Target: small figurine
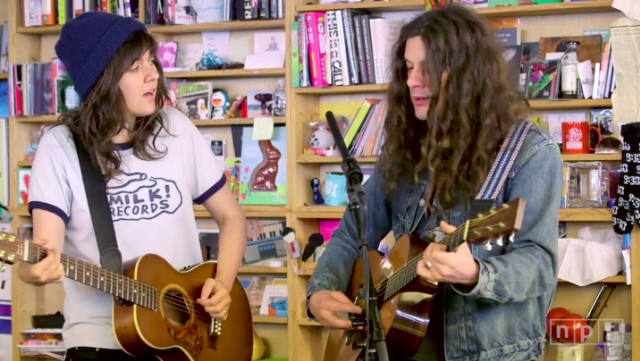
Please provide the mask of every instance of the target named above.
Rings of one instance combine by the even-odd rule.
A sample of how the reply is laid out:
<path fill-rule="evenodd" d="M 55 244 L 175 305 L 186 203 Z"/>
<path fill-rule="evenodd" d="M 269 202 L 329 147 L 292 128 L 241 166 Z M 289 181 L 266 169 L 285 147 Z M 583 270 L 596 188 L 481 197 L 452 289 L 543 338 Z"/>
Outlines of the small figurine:
<path fill-rule="evenodd" d="M 244 97 L 242 96 L 237 96 L 236 99 L 226 111 L 225 114 L 228 118 L 236 118 L 237 116 L 237 112 L 243 101 Z"/>
<path fill-rule="evenodd" d="M 326 129 L 325 125 L 318 125 L 316 130 L 311 134 L 310 139 L 309 146 L 312 148 L 330 148 L 335 145 L 335 141 L 330 131 Z"/>
<path fill-rule="evenodd" d="M 225 114 L 230 105 L 229 101 L 229 97 L 226 91 L 219 89 L 214 89 L 212 95 L 211 100 L 212 108 L 211 119 L 225 119 Z"/>
<path fill-rule="evenodd" d="M 199 63 L 197 63 L 196 70 L 207 70 L 220 69 L 224 67 L 226 63 L 222 58 L 210 52 L 203 54 Z"/>

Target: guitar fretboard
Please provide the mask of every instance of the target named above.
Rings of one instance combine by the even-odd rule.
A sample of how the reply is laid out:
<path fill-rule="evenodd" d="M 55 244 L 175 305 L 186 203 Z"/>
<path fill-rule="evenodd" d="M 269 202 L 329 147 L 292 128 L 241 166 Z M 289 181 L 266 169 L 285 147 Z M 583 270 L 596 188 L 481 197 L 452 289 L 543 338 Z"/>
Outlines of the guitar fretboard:
<path fill-rule="evenodd" d="M 409 261 L 406 265 L 402 267 L 393 274 L 385 279 L 376 287 L 379 298 L 386 302 L 400 291 L 416 278 L 418 277 L 417 272 L 417 264 L 423 258 L 420 256 Z M 469 221 L 466 221 L 459 229 L 459 230 L 448 235 L 439 243 L 446 245 L 450 249 L 454 249 L 465 241 L 467 232 L 469 225 Z"/>
<path fill-rule="evenodd" d="M 107 270 L 79 259 L 62 254 L 61 257 L 61 263 L 65 270 L 66 277 L 83 284 L 117 297 L 123 300 L 128 301 L 149 309 L 155 310 L 158 302 L 158 292 L 155 287 Z M 24 246 L 28 249 L 27 261 L 30 263 L 36 263 L 42 260 L 46 255 L 46 250 L 39 246 L 30 242 Z"/>

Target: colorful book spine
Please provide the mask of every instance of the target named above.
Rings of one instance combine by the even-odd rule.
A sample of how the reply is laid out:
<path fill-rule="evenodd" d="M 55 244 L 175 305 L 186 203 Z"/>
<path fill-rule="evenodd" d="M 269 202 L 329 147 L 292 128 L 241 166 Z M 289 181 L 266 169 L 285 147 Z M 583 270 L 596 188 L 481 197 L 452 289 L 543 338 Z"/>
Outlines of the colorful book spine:
<path fill-rule="evenodd" d="M 307 32 L 309 59 L 311 86 L 316 87 L 322 87 L 330 85 L 326 82 L 325 63 L 326 50 L 325 52 L 324 12 L 314 12 L 305 14 L 305 21 Z"/>

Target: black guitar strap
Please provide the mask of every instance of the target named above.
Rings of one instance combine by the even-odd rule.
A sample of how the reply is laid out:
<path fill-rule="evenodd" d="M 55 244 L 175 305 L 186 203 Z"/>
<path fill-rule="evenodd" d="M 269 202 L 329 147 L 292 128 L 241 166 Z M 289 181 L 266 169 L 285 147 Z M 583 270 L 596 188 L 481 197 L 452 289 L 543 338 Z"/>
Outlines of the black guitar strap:
<path fill-rule="evenodd" d="M 73 134 L 75 146 L 78 155 L 80 168 L 83 180 L 86 196 L 100 255 L 100 261 L 102 268 L 117 274 L 123 274 L 122 263 L 122 257 L 118 247 L 106 191 L 106 181 L 100 169 L 93 163 L 89 154 L 77 135 Z M 116 296 L 116 302 L 120 300 Z"/>

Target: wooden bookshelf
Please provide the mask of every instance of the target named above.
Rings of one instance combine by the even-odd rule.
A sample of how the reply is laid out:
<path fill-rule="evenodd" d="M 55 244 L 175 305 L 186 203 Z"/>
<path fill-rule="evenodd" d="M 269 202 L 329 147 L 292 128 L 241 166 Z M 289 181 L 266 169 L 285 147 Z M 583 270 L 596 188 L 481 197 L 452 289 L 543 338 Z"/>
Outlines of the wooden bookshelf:
<path fill-rule="evenodd" d="M 6 73 L 0 73 L 0 80 L 7 80 L 8 78 L 8 74 Z"/>
<path fill-rule="evenodd" d="M 304 122 L 325 119 L 321 109 L 323 103 L 356 102 L 368 98 L 383 98 L 390 87 L 386 84 L 367 84 L 350 86 L 300 87 L 291 89 L 292 96 L 288 100 L 296 117 L 292 133 L 294 168 L 292 209 L 293 227 L 303 249 L 311 234 L 319 231 L 320 220 L 329 219 L 340 220 L 347 207 L 309 206 L 312 201 L 309 183 L 310 179 L 317 178 L 323 183 L 325 172 L 339 171 L 342 158 L 337 154 L 333 158 L 301 154 L 304 141 L 303 137 Z M 580 2 L 496 7 L 474 10 L 486 18 L 507 17 L 521 18 L 522 43 L 538 41 L 540 37 L 580 35 L 587 29 L 606 29 L 612 21 L 622 14 L 612 6 L 612 1 L 597 0 Z M 602 317 L 622 319 L 637 324 L 640 319 L 640 288 L 627 286 L 625 276 L 617 275 L 583 287 L 559 279 L 553 306 L 566 307 L 572 311 L 585 315 L 603 283 L 618 285 Z M 308 268 L 300 272 L 290 289 L 290 311 L 296 314 L 295 327 L 290 326 L 290 344 L 300 346 L 294 354 L 296 361 L 309 361 L 320 360 L 324 351 L 324 339 L 326 331 L 320 324 L 305 318 L 306 285 L 313 271 L 311 263 Z M 291 7 L 293 14 L 288 21 L 295 21 L 296 13 L 348 9 L 367 10 L 376 16 L 383 13 L 415 10 L 416 14 L 424 9 L 424 0 L 372 1 L 365 0 L 356 3 L 308 4 L 306 0 L 299 0 Z M 568 208 L 559 210 L 559 220 L 566 223 L 567 237 L 575 238 L 579 229 L 586 226 L 596 229 L 610 229 L 612 214 L 609 208 Z M 541 116 L 546 113 L 587 112 L 593 108 L 612 108 L 611 99 L 585 99 L 579 100 L 532 100 L 528 102 L 535 115 Z M 601 161 L 615 166 L 622 159 L 619 154 L 597 154 L 561 155 L 564 162 Z M 371 167 L 379 158 L 375 156 L 355 157 L 365 167 Z M 556 353 L 555 346 L 549 346 L 543 360 L 550 361 L 555 360 Z M 585 359 L 589 359 L 595 350 L 595 346 L 587 348 Z M 633 333 L 634 343 L 640 343 L 640 334 Z M 634 232 L 632 242 L 640 239 L 640 232 Z M 632 269 L 633 277 L 640 278 L 640 271 Z M 640 251 L 634 250 L 633 258 L 640 257 Z M 636 350 L 634 359 L 640 359 L 640 350 Z M 408 19 L 412 16 L 403 14 L 397 17 Z"/>
<path fill-rule="evenodd" d="M 9 59 L 11 63 L 48 62 L 55 56 L 54 46 L 58 39 L 62 26 L 21 27 L 21 0 L 0 0 L 0 8 L 8 7 L 10 46 Z M 183 43 L 194 43 L 202 41 L 200 33 L 204 31 L 230 31 L 232 44 L 239 39 L 249 47 L 249 54 L 253 54 L 252 39 L 255 32 L 267 32 L 287 29 L 287 19 L 270 19 L 251 21 L 236 21 L 221 23 L 163 26 L 148 26 L 148 31 L 161 41 L 174 40 Z M 249 89 L 274 89 L 278 79 L 283 78 L 290 84 L 289 72 L 283 67 L 278 69 L 227 69 L 166 73 L 165 78 L 211 81 L 215 87 L 225 89 L 232 98 L 245 93 Z M 31 326 L 31 317 L 36 314 L 48 314 L 61 311 L 64 295 L 63 289 L 58 285 L 35 287 L 19 282 L 14 272 L 12 282 L 12 299 L 21 301 L 14 304 L 12 325 L 14 335 L 18 335 L 20 331 Z M 43 116 L 10 117 L 8 131 L 10 150 L 9 170 L 10 174 L 10 194 L 17 194 L 16 173 L 18 168 L 31 166 L 33 162 L 24 160 L 27 146 L 31 141 L 32 133 L 42 125 L 56 122 L 59 115 L 41 115 Z M 286 357 L 289 353 L 287 331 L 294 318 L 253 315 L 256 334 L 268 345 L 265 357 Z M 219 127 L 210 131 L 230 139 L 232 126 L 250 126 L 255 123 L 253 118 L 192 120 L 197 127 Z M 289 278 L 289 267 L 266 267 L 260 264 L 255 266 L 246 265 L 240 268 L 238 277 L 243 281 L 257 275 L 268 281 L 275 278 Z M 289 205 L 281 207 L 241 206 L 247 218 L 284 218 L 289 225 L 291 217 Z M 18 206 L 16 197 L 10 197 L 9 207 L 14 217 L 12 230 L 32 222 L 26 206 Z M 215 223 L 204 207 L 194 207 L 198 229 L 215 227 Z M 38 358 L 21 356 L 16 346 L 21 338 L 14 336 L 13 361 L 24 361 Z M 273 117 L 275 125 L 288 125 L 287 117 Z M 141 9 L 139 20 L 144 17 L 144 4 L 140 3 Z M 0 79 L 6 79 L 6 74 L 0 74 Z"/>
<path fill-rule="evenodd" d="M 236 78 L 249 77 L 253 78 L 258 77 L 281 77 L 285 75 L 285 69 L 225 69 L 223 70 L 205 70 L 199 71 L 177 72 L 168 72 L 164 74 L 165 78 L 208 78 L 206 79 L 215 78 Z"/>
<path fill-rule="evenodd" d="M 286 206 L 242 206 L 248 218 L 286 218 L 287 225 L 295 229 L 302 248 L 311 234 L 319 231 L 319 219 L 341 219 L 346 207 L 305 206 L 310 199 L 309 179 L 321 176 L 322 172 L 341 163 L 341 157 L 301 156 L 302 122 L 325 118 L 319 114 L 319 104 L 327 99 L 363 97 L 383 97 L 388 90 L 387 84 L 293 88 L 291 57 L 287 56 L 284 69 L 232 69 L 167 73 L 166 78 L 211 79 L 221 85 L 243 88 L 250 84 L 259 89 L 280 76 L 287 79 L 287 117 L 274 119 L 275 124 L 287 124 L 287 144 L 288 200 Z M 267 277 L 288 277 L 289 318 L 253 316 L 258 334 L 268 340 L 269 347 L 280 357 L 286 356 L 294 361 L 314 361 L 322 359 L 326 330 L 317 323 L 304 318 L 306 285 L 313 270 L 307 270 L 296 276 L 291 267 L 244 266 L 240 270 L 240 276 L 263 275 Z M 579 2 L 496 7 L 475 10 L 486 18 L 507 17 L 522 17 L 522 42 L 536 41 L 540 36 L 567 35 L 581 35 L 585 29 L 605 29 L 619 13 L 610 0 L 596 0 Z M 230 31 L 249 35 L 256 31 L 286 30 L 287 47 L 291 36 L 291 26 L 298 13 L 344 9 L 348 8 L 366 10 L 376 14 L 389 12 L 424 11 L 424 0 L 361 1 L 357 3 L 307 4 L 318 0 L 285 0 L 285 19 L 279 19 L 168 26 L 148 26 L 148 31 L 162 40 L 176 39 L 190 43 L 199 41 L 201 31 Z M 612 276 L 590 286 L 579 287 L 559 279 L 554 306 L 565 306 L 585 315 L 602 282 L 618 285 L 604 316 L 614 319 L 620 315 L 637 326 L 640 322 L 640 287 L 627 287 L 625 276 Z M 61 26 L 21 27 L 20 0 L 1 0 L 0 5 L 7 1 L 9 6 L 11 62 L 49 61 Z M 55 312 L 61 306 L 60 289 L 54 287 L 38 288 L 22 285 L 14 278 L 13 295 L 21 301 L 14 311 L 14 331 L 30 326 L 32 314 Z M 22 160 L 32 131 L 42 124 L 56 122 L 58 115 L 10 118 L 9 137 L 10 147 L 10 194 L 16 194 L 16 172 L 18 167 L 30 167 L 32 162 Z M 573 208 L 559 210 L 559 220 L 566 223 L 568 236 L 575 237 L 578 229 L 587 225 L 597 229 L 610 227 L 611 210 L 606 208 Z M 540 113 L 555 111 L 587 111 L 591 108 L 607 108 L 612 106 L 610 99 L 530 101 L 531 109 Z M 620 154 L 587 154 L 583 155 L 563 155 L 563 161 L 587 161 L 620 162 Z M 193 121 L 199 127 L 253 125 L 253 118 Z M 10 209 L 14 216 L 13 228 L 30 223 L 26 206 L 18 207 L 15 198 L 11 197 Z M 201 206 L 194 206 L 196 223 L 211 222 L 209 213 Z M 357 157 L 358 161 L 369 166 L 377 161 L 378 157 Z M 545 361 L 555 359 L 555 348 L 549 348 Z M 640 244 L 640 232 L 634 231 L 631 242 Z M 640 259 L 640 246 L 633 249 L 632 259 Z M 634 344 L 640 344 L 640 331 L 633 334 Z M 633 278 L 640 278 L 640 267 L 634 267 Z M 634 359 L 640 359 L 640 348 L 634 348 Z M 14 361 L 24 361 L 14 348 Z M 0 79 L 6 78 L 6 74 L 0 74 Z"/>

